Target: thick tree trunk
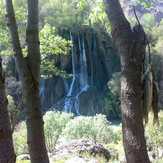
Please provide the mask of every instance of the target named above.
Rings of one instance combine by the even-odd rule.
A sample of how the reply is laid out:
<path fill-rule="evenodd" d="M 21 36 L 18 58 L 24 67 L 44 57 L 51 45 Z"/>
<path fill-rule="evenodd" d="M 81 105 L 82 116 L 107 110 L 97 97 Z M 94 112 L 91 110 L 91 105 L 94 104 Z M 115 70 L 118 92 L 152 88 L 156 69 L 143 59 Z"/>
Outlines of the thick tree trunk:
<path fill-rule="evenodd" d="M 121 101 L 122 121 L 123 139 L 124 147 L 127 163 L 150 163 L 148 156 L 146 147 L 146 143 L 144 133 L 143 118 L 142 113 L 143 107 L 142 100 L 143 94 L 142 83 L 143 67 L 143 63 L 145 52 L 146 47 L 145 34 L 142 27 L 140 25 L 136 26 L 132 29 L 131 29 L 130 25 L 124 15 L 118 0 L 105 0 L 106 9 L 112 28 L 112 35 L 118 49 L 121 59 L 121 69 L 122 73 L 121 84 Z"/>
<path fill-rule="evenodd" d="M 143 43 L 139 42 L 139 40 L 135 40 L 135 43 L 127 42 L 129 43 L 124 44 L 121 45 L 120 50 L 122 47 L 123 51 L 122 53 L 121 51 L 121 64 L 123 65 L 122 69 L 121 90 L 121 102 L 122 120 L 123 138 L 124 146 L 126 157 L 128 163 L 148 163 L 150 162 L 148 156 L 146 147 L 146 143 L 144 135 L 144 130 L 142 112 L 143 108 L 142 99 L 143 95 L 142 82 L 142 78 L 141 78 L 143 70 L 142 64 L 144 53 L 145 55 L 145 45 L 143 48 Z M 127 44 L 128 47 L 125 51 L 123 47 Z"/>
<path fill-rule="evenodd" d="M 27 121 L 27 139 L 29 150 L 31 161 L 31 163 L 49 163 L 49 160 L 46 148 L 44 135 L 43 120 L 41 111 L 41 107 L 39 93 L 40 68 L 40 60 L 39 37 L 39 32 L 38 23 L 39 19 L 38 14 L 38 0 L 28 0 L 28 19 L 26 35 L 27 42 L 28 48 L 28 53 L 27 57 L 23 57 L 23 55 L 20 43 L 19 38 L 16 21 L 13 7 L 12 0 L 6 0 L 6 8 L 8 21 L 8 25 L 10 30 L 12 40 L 13 48 L 15 53 L 16 61 L 18 69 L 21 82 L 22 82 L 23 90 L 24 101 L 26 109 Z"/>
<path fill-rule="evenodd" d="M 42 115 L 41 110 L 41 103 L 39 93 L 40 70 L 40 62 L 39 31 L 39 19 L 38 4 L 38 0 L 28 0 L 28 19 L 27 24 L 26 37 L 28 49 L 27 65 L 28 71 L 28 77 L 26 81 L 24 83 L 24 92 L 25 102 L 27 109 L 27 130 L 28 136 L 27 134 L 29 150 L 31 158 L 31 162 L 34 163 L 48 163 L 49 161 L 46 148 L 44 135 L 44 131 Z"/>
<path fill-rule="evenodd" d="M 47 153 L 46 148 L 44 134 L 43 122 L 42 115 L 40 108 L 41 108 L 41 104 L 39 94 L 39 84 L 29 76 L 29 77 L 26 78 L 25 84 L 23 84 L 24 94 L 24 100 L 26 108 L 26 112 L 27 118 L 26 123 L 27 121 L 27 138 L 29 149 L 31 161 L 33 163 L 47 163 L 49 162 Z"/>
<path fill-rule="evenodd" d="M 8 101 L 6 96 L 5 87 L 5 79 L 4 75 L 2 71 L 1 58 L 0 59 L 0 163 L 15 163 L 16 159 L 16 156 L 14 152 L 13 142 L 12 137 L 11 126 L 9 118 L 8 109 L 7 110 Z"/>

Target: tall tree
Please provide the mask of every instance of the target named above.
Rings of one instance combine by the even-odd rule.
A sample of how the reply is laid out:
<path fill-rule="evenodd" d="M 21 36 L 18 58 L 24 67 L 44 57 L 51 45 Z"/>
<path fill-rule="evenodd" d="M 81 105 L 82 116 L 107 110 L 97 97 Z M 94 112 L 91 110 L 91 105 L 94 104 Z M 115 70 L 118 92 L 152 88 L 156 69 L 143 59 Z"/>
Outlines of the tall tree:
<path fill-rule="evenodd" d="M 43 120 L 41 110 L 41 104 L 39 94 L 40 67 L 40 59 L 39 36 L 39 29 L 38 25 L 39 23 L 38 4 L 38 0 L 28 0 L 28 19 L 27 24 L 26 37 L 28 49 L 28 53 L 26 57 L 24 57 L 19 39 L 18 29 L 16 21 L 15 16 L 12 0 L 5 0 L 6 4 L 7 19 L 7 23 L 11 34 L 11 37 L 17 65 L 21 82 L 22 82 L 22 87 L 24 99 L 24 103 L 26 108 L 26 114 L 27 118 L 26 122 L 27 126 L 27 139 L 31 161 L 33 163 L 48 163 L 49 161 L 46 148 L 45 141 L 44 133 Z"/>
<path fill-rule="evenodd" d="M 142 83 L 143 67 L 144 59 L 146 48 L 146 42 L 144 30 L 140 24 L 133 27 L 133 30 L 131 27 L 125 16 L 118 0 L 104 0 L 106 8 L 106 12 L 110 21 L 112 30 L 112 36 L 118 49 L 121 59 L 121 70 L 122 74 L 121 83 L 121 101 L 122 121 L 123 139 L 124 147 L 127 163 L 150 163 L 148 156 L 146 147 L 146 143 L 144 135 L 143 117 L 142 113 L 143 107 L 142 100 L 143 94 Z"/>
<path fill-rule="evenodd" d="M 11 126 L 8 111 L 7 107 L 8 105 L 8 101 L 6 96 L 5 87 L 5 77 L 2 68 L 2 60 L 0 56 L 0 162 L 3 163 L 15 163 L 16 159 L 16 156 L 14 150 L 12 137 Z"/>

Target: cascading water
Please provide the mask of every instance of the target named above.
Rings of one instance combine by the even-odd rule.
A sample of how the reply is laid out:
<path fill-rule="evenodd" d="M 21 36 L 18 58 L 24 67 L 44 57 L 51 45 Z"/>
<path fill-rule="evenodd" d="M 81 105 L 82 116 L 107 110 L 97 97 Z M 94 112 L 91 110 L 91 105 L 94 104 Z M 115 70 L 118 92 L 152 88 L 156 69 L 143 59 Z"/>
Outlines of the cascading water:
<path fill-rule="evenodd" d="M 87 90 L 88 88 L 88 75 L 87 60 L 85 46 L 84 38 L 83 36 L 80 40 L 80 35 L 78 35 L 79 48 L 80 52 L 79 51 L 80 57 L 80 65 L 79 63 L 80 69 L 80 87 L 81 91 L 83 90 Z M 82 45 L 81 43 L 82 40 Z"/>
<path fill-rule="evenodd" d="M 71 33 L 70 32 L 70 36 L 72 44 L 72 51 L 71 49 L 72 53 L 72 68 L 73 76 L 72 83 L 71 83 L 69 91 L 68 90 L 68 95 L 66 96 L 69 96 L 67 97 L 72 96 L 74 87 L 75 87 L 75 83 L 77 80 L 77 76 L 75 62 L 76 64 L 75 60 L 76 62 L 76 57 L 74 52 L 73 37 Z"/>
<path fill-rule="evenodd" d="M 87 59 L 85 46 L 84 37 L 84 36 L 81 37 L 79 33 L 78 35 L 78 39 L 77 39 L 79 50 L 79 64 L 77 64 L 77 54 L 74 53 L 74 45 L 73 45 L 72 46 L 72 62 L 73 76 L 69 91 L 68 90 L 67 96 L 65 100 L 64 109 L 65 112 L 73 112 L 77 115 L 80 115 L 80 111 L 79 96 L 89 88 L 88 73 Z M 72 44 L 74 44 L 73 36 L 71 33 L 70 35 L 72 43 Z M 79 72 L 77 71 L 78 67 L 80 71 Z"/>
<path fill-rule="evenodd" d="M 72 108 L 73 109 L 75 105 L 74 100 L 74 96 L 73 98 L 77 82 L 78 74 L 76 72 L 76 57 L 74 52 L 73 37 L 72 33 L 70 33 L 70 36 L 72 44 L 71 52 L 72 56 L 72 70 L 73 74 L 72 74 L 73 76 L 69 91 L 68 90 L 67 96 L 65 100 L 64 109 L 65 112 L 72 112 Z M 79 111 L 77 110 L 75 110 L 77 115 L 78 113 L 79 115 Z"/>

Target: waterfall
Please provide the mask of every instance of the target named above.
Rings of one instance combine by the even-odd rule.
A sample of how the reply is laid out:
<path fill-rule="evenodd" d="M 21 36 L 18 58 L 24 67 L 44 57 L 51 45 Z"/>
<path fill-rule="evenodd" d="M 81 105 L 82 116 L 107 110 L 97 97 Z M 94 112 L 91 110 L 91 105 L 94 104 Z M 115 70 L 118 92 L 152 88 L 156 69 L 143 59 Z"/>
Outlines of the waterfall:
<path fill-rule="evenodd" d="M 89 87 L 88 76 L 88 72 L 87 59 L 85 45 L 84 35 L 81 36 L 79 33 L 77 37 L 78 49 L 79 54 L 75 53 L 76 51 L 74 53 L 74 41 L 72 33 L 70 33 L 70 37 L 72 42 L 72 54 L 71 52 L 72 58 L 72 70 L 73 76 L 69 91 L 68 90 L 67 96 L 65 100 L 64 107 L 64 111 L 67 112 L 73 112 L 77 115 L 80 115 L 80 104 L 79 97 L 83 92 L 87 91 Z M 78 67 L 80 71 L 78 73 L 77 69 Z M 77 55 L 79 55 L 79 57 L 77 58 Z M 78 62 L 77 59 L 80 60 Z M 80 64 L 77 64 L 78 63 Z"/>
<path fill-rule="evenodd" d="M 81 45 L 80 35 L 78 35 L 79 48 L 80 52 L 80 65 L 79 63 L 80 69 L 80 89 L 83 90 L 87 90 L 88 88 L 88 73 L 87 62 L 86 51 L 85 47 L 84 36 L 82 38 L 82 43 Z"/>
<path fill-rule="evenodd" d="M 74 94 L 76 86 L 75 87 L 77 80 L 76 65 L 76 57 L 74 51 L 74 47 L 73 43 L 74 45 L 73 36 L 71 32 L 70 33 L 70 37 L 72 44 L 71 52 L 72 60 L 72 76 L 73 76 L 69 91 L 68 90 L 67 96 L 65 100 L 64 109 L 65 112 L 72 112 L 74 106 L 75 106 L 73 94 Z"/>
<path fill-rule="evenodd" d="M 41 79 L 40 84 L 40 92 L 39 93 L 41 98 L 45 98 L 45 79 Z"/>
<path fill-rule="evenodd" d="M 77 79 L 75 78 L 77 78 L 76 69 L 75 63 L 76 59 L 75 53 L 74 52 L 73 37 L 71 32 L 70 31 L 70 36 L 72 44 L 71 52 L 72 56 L 72 69 L 73 75 L 72 73 L 73 77 L 72 82 L 70 86 L 70 88 L 68 92 L 68 96 L 67 94 L 68 98 L 70 96 L 72 96 L 73 91 L 75 84 L 75 83 Z"/>

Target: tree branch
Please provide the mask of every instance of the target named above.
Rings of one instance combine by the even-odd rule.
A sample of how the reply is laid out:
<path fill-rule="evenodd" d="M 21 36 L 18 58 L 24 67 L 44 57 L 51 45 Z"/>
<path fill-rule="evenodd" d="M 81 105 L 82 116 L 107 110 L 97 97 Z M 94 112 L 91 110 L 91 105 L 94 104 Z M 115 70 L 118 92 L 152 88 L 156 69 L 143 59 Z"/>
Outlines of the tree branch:
<path fill-rule="evenodd" d="M 13 46 L 13 49 L 15 53 L 16 58 L 19 58 L 21 60 L 23 59 L 23 55 L 20 42 L 19 38 L 18 29 L 16 21 L 15 14 L 13 6 L 12 0 L 5 0 L 6 12 L 7 24 L 9 28 L 11 35 L 12 42 Z"/>
<path fill-rule="evenodd" d="M 23 57 L 23 54 L 19 38 L 18 29 L 16 21 L 15 14 L 13 6 L 12 0 L 5 0 L 6 12 L 7 24 L 9 28 L 10 34 L 11 32 L 11 37 L 14 53 L 15 56 L 17 61 L 18 69 L 18 70 L 22 72 L 21 69 L 22 71 L 22 69 L 25 65 L 25 61 Z"/>
<path fill-rule="evenodd" d="M 125 16 L 122 9 L 120 4 L 119 1 L 120 0 L 104 0 L 104 3 L 106 7 L 106 12 L 110 21 L 112 29 L 112 35 L 116 37 L 113 38 L 115 38 L 119 37 L 119 34 L 121 38 L 124 37 L 124 38 L 129 36 L 127 35 L 132 33 L 132 31 L 130 25 Z"/>

